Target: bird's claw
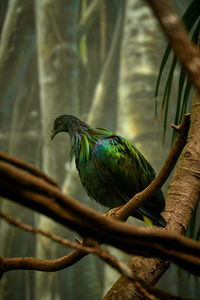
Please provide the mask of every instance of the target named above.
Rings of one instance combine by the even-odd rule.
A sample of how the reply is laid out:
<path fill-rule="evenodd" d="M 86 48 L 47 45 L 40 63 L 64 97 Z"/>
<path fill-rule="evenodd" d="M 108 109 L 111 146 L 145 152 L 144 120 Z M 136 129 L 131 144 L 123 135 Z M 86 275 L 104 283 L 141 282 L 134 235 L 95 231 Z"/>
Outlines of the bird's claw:
<path fill-rule="evenodd" d="M 114 217 L 119 210 L 120 210 L 121 206 L 119 206 L 114 208 L 113 208 L 107 211 L 105 214 L 106 217 Z"/>

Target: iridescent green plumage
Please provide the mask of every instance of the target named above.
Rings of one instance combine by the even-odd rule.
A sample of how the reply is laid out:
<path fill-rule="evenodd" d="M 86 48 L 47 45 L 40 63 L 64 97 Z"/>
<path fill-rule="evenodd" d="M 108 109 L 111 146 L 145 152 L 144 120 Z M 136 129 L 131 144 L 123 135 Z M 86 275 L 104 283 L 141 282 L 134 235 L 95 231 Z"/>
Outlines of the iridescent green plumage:
<path fill-rule="evenodd" d="M 155 173 L 152 167 L 143 156 L 133 145 L 123 138 L 114 134 L 114 133 L 105 129 L 91 127 L 74 116 L 68 115 L 64 115 L 57 118 L 54 123 L 54 127 L 52 131 L 52 138 L 58 133 L 63 131 L 69 133 L 71 141 L 71 158 L 75 155 L 76 166 L 80 176 L 83 185 L 89 196 L 104 206 L 111 208 L 125 204 L 133 195 L 142 190 L 154 179 Z M 143 215 L 151 219 L 155 225 L 161 226 L 165 226 L 166 222 L 160 213 L 164 208 L 165 202 L 161 189 L 156 195 L 146 201 L 144 205 L 138 208 L 134 215 L 135 218 L 143 219 Z"/>

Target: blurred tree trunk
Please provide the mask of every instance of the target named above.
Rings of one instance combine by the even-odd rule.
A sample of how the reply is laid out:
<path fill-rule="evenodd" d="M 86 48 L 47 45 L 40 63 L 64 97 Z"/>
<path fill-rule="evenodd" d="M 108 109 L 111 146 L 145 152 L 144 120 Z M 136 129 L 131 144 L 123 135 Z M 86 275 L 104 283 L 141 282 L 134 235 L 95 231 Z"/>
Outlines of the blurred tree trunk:
<path fill-rule="evenodd" d="M 163 51 L 159 46 L 165 42 L 157 21 L 145 1 L 132 0 L 134 1 L 128 1 L 126 13 L 126 20 L 124 28 L 124 36 L 121 59 L 121 67 L 119 93 L 118 118 L 118 128 L 119 132 L 133 143 L 153 165 L 157 169 L 161 164 L 163 160 L 163 153 L 159 146 L 158 133 L 158 129 L 155 125 L 154 112 L 154 96 L 155 85 L 157 78 L 160 61 Z"/>
<path fill-rule="evenodd" d="M 55 142 L 51 142 L 50 137 L 54 119 L 59 115 L 66 113 L 71 114 L 78 114 L 79 109 L 77 89 L 77 81 L 78 77 L 77 62 L 76 29 L 78 6 L 78 0 L 57 1 L 53 0 L 39 0 L 35 2 L 37 37 L 39 74 L 40 99 L 42 130 L 42 167 L 45 172 L 54 178 L 61 184 L 65 173 L 66 154 L 63 150 L 66 146 L 66 142 L 65 138 L 58 136 Z M 75 291 L 73 287 L 75 278 L 73 269 L 55 273 L 36 273 L 36 282 L 37 288 L 36 299 L 68 299 L 75 299 Z M 38 236 L 37 251 L 37 256 L 44 258 L 54 258 L 60 256 L 65 255 L 66 251 L 59 246 L 52 243 L 50 247 L 49 240 Z M 44 228 L 48 228 L 48 231 L 56 233 L 69 238 L 70 233 L 59 226 L 44 216 L 38 218 L 39 227 Z"/>
<path fill-rule="evenodd" d="M 0 37 L 1 35 L 4 22 L 7 9 L 8 5 L 8 1 L 6 0 L 1 0 L 0 5 Z"/>
<path fill-rule="evenodd" d="M 39 145 L 37 137 L 39 131 L 38 124 L 38 120 L 39 116 L 37 112 L 38 102 L 37 73 L 35 50 L 36 50 L 34 27 L 33 1 L 17 0 L 9 2 L 6 13 L 1 33 L 0 56 L 0 97 L 1 101 L 0 124 L 2 130 L 1 139 L 1 149 L 30 162 L 35 163 L 38 155 L 38 147 Z M 25 256 L 29 253 L 35 254 L 35 237 L 14 227 L 9 225 L 1 220 L 0 235 L 0 252 L 7 256 Z M 9 273 L 2 279 L 0 287 L 0 299 L 34 299 L 34 272 L 21 271 L 16 281 L 16 273 Z M 9 215 L 16 217 L 20 221 L 34 225 L 34 214 L 29 210 L 20 208 L 22 207 L 6 201 L 1 204 L 2 210 Z M 1 8 L 5 8 L 5 0 L 1 4 Z M 21 286 L 27 286 L 23 290 Z M 0 12 L 5 14 L 5 10 Z"/>
<path fill-rule="evenodd" d="M 41 0 L 43 1 L 36 1 L 36 20 L 37 36 L 38 54 L 39 76 L 41 103 L 43 146 L 43 169 L 52 177 L 59 175 L 60 171 L 63 167 L 63 163 L 60 159 L 60 153 L 63 157 L 63 151 L 59 150 L 64 147 L 65 143 L 62 138 L 55 143 L 50 142 L 51 129 L 55 118 L 59 115 L 64 113 L 75 114 L 79 114 L 79 107 L 77 89 L 78 72 L 77 67 L 78 67 L 77 60 L 78 59 L 76 41 L 76 25 L 77 21 L 76 17 L 78 8 L 78 1 L 66 0 L 68 1 Z M 58 180 L 61 184 L 63 175 L 62 171 Z"/>
<path fill-rule="evenodd" d="M 88 57 L 91 57 L 91 61 L 88 61 L 87 72 L 85 75 L 86 81 L 81 86 L 83 91 L 85 88 L 84 84 L 86 84 L 86 90 L 91 91 L 85 94 L 90 96 L 92 100 L 88 101 L 89 108 L 87 106 L 88 115 L 85 117 L 85 108 L 82 108 L 82 116 L 85 121 L 94 126 L 101 127 L 106 127 L 113 130 L 115 129 L 116 121 L 117 91 L 119 72 L 119 59 L 121 44 L 123 24 L 125 5 L 125 1 L 121 1 L 118 3 L 115 1 L 108 2 L 101 1 L 105 3 L 105 7 L 101 8 L 103 10 L 96 22 L 87 35 L 88 48 Z M 63 185 L 63 190 L 74 197 L 81 200 L 86 204 L 88 204 L 88 197 L 83 189 L 75 167 L 73 162 L 73 166 L 67 175 Z M 100 54 L 101 49 L 101 44 L 107 44 L 103 58 Z M 105 37 L 101 31 L 103 31 L 101 22 L 104 22 L 105 30 Z M 97 31 L 99 36 L 103 36 L 100 40 L 93 34 Z M 93 207 L 97 207 L 96 204 L 89 201 Z M 92 81 L 92 85 L 89 81 L 89 77 Z M 103 13 L 105 17 L 101 17 Z M 109 106 L 108 103 L 108 98 L 109 100 Z"/>

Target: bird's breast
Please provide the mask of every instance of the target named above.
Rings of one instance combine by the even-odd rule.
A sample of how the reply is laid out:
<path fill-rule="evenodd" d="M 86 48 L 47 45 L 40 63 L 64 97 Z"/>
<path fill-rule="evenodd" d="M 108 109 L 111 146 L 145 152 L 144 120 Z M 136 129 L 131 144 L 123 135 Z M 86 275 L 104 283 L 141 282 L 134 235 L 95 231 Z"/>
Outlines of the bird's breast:
<path fill-rule="evenodd" d="M 86 160 L 79 163 L 78 170 L 80 177 L 82 183 L 86 191 L 90 197 L 102 205 L 106 207 L 112 208 L 121 205 L 122 203 L 120 199 L 119 195 L 116 194 L 112 186 L 108 184 L 106 184 L 100 176 L 96 167 L 95 160 L 91 159 L 86 161 Z"/>

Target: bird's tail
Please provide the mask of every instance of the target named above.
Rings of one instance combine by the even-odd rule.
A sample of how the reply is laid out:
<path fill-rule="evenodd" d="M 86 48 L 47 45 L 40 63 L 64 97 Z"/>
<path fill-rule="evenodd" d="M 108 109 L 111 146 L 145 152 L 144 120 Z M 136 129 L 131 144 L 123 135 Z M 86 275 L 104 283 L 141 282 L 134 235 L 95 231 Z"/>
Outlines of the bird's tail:
<path fill-rule="evenodd" d="M 148 218 L 144 215 L 143 214 L 143 218 L 146 225 L 146 227 L 151 228 L 153 227 L 153 222 Z"/>
<path fill-rule="evenodd" d="M 161 227 L 165 227 L 167 224 L 166 220 L 158 213 L 156 215 L 156 212 L 150 212 L 143 207 L 139 207 L 137 210 L 138 212 L 142 214 L 144 220 L 147 226 L 147 227 L 152 227 L 152 225 L 150 226 L 150 222 L 155 225 Z"/>

